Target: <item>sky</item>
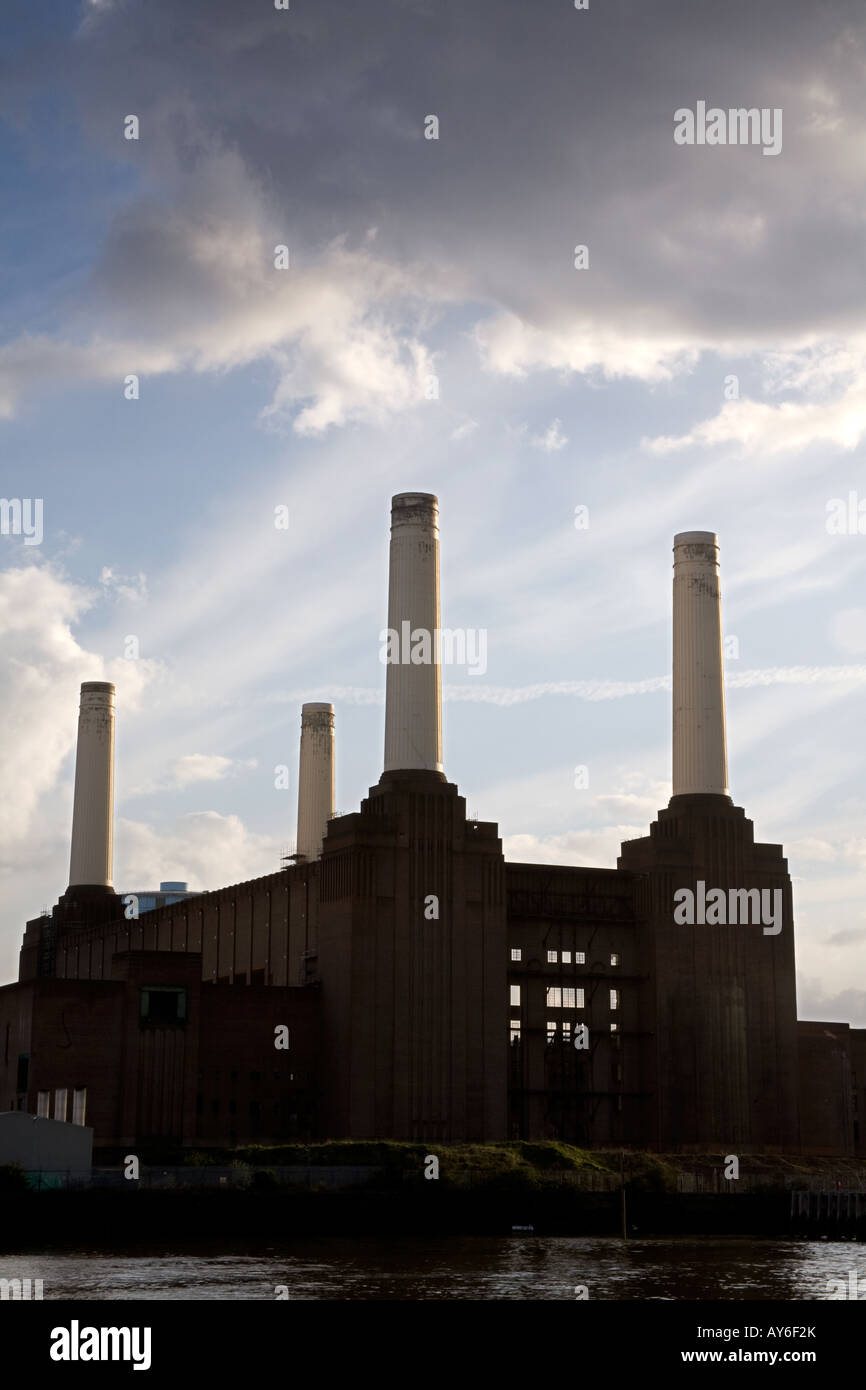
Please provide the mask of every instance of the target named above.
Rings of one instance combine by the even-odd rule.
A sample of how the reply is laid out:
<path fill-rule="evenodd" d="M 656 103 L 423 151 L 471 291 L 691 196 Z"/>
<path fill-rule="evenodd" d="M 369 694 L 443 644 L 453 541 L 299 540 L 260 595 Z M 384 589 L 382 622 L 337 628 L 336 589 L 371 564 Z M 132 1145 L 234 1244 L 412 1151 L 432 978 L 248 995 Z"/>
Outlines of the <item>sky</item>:
<path fill-rule="evenodd" d="M 117 684 L 116 887 L 132 892 L 175 878 L 208 890 L 275 870 L 295 838 L 300 703 L 332 699 L 336 709 L 338 811 L 353 811 L 382 770 L 388 519 L 394 492 L 432 491 L 440 501 L 443 625 L 487 633 L 486 671 L 445 667 L 444 768 L 478 818 L 497 821 L 508 859 L 614 867 L 621 840 L 641 836 L 670 795 L 671 540 L 678 530 L 715 530 L 720 539 L 731 796 L 754 822 L 756 839 L 784 845 L 794 886 L 799 1016 L 866 1024 L 866 514 L 866 271 L 866 15 L 861 0 L 739 0 L 700 8 L 691 0 L 472 0 L 293 0 L 285 11 L 264 0 L 5 0 L 0 30 L 0 488 L 5 499 L 42 499 L 43 537 L 0 534 L 0 980 L 14 980 L 23 925 L 66 888 L 79 683 L 107 678 Z M 699 107 L 774 112 L 782 146 L 677 142 L 675 113 Z"/>

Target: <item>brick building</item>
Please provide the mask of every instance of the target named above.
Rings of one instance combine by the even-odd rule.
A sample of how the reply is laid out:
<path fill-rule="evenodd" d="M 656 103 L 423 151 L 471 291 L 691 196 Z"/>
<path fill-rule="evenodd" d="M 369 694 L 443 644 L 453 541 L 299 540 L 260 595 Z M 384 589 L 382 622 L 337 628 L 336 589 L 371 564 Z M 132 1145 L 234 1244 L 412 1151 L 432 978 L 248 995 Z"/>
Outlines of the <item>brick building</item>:
<path fill-rule="evenodd" d="M 464 799 L 442 771 L 439 664 L 405 662 L 387 666 L 385 771 L 355 814 L 333 817 L 333 713 L 329 705 L 303 707 L 298 839 L 307 851 L 278 873 L 155 907 L 130 921 L 111 885 L 114 692 L 101 682 L 82 686 L 69 888 L 51 913 L 26 923 L 18 982 L 0 989 L 0 1108 L 66 1115 L 71 1100 L 93 1128 L 95 1148 L 169 1143 L 191 1147 L 296 1138 L 385 1138 L 441 1141 L 559 1138 L 587 1146 L 625 1145 L 664 1151 L 866 1153 L 866 1029 L 797 1021 L 792 889 L 782 847 L 755 842 L 752 824 L 727 792 L 717 541 L 707 533 L 683 533 L 674 542 L 674 794 L 644 838 L 624 843 L 616 869 L 506 863 L 496 825 L 467 819 Z M 389 627 L 438 631 L 438 535 L 435 498 L 409 493 L 393 500 Z M 673 905 L 703 887 L 737 906 L 773 899 L 774 918 L 681 921 Z"/>

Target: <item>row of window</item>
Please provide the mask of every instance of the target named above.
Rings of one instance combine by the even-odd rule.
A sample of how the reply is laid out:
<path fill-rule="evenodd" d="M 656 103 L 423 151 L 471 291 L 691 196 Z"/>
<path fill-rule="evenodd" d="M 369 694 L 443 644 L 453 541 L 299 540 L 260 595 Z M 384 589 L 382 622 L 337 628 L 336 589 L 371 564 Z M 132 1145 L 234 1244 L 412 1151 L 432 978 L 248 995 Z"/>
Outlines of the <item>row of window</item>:
<path fill-rule="evenodd" d="M 547 964 L 586 964 L 585 952 L 579 951 L 563 950 L 559 953 L 555 950 L 547 950 Z M 522 948 L 511 948 L 510 954 L 512 962 L 522 962 Z M 609 963 L 613 968 L 620 965 L 620 954 L 612 952 L 609 956 Z"/>
<path fill-rule="evenodd" d="M 512 1018 L 509 1025 L 510 1035 L 510 1042 L 520 1042 L 522 1033 L 521 1020 L 517 1018 Z M 564 1041 L 570 1041 L 573 1035 L 571 1021 L 561 1020 L 561 1034 Z M 555 1020 L 547 1020 L 547 1039 L 549 1044 L 555 1039 L 559 1022 Z M 619 1023 L 613 1022 L 609 1025 L 611 1034 L 619 1034 Z M 575 1029 L 580 1025 L 575 1024 Z"/>
<path fill-rule="evenodd" d="M 72 1092 L 72 1124 L 84 1126 L 85 1122 L 87 1087 L 75 1087 Z M 68 1104 L 68 1088 L 57 1088 L 54 1093 L 54 1119 L 65 1122 L 67 1118 Z M 51 1091 L 46 1090 L 37 1092 L 37 1116 L 43 1118 L 50 1118 Z"/>
<path fill-rule="evenodd" d="M 585 1008 L 585 989 L 578 987 L 555 987 L 546 987 L 546 1004 L 548 1008 L 565 1009 L 573 1008 L 580 1009 Z M 521 986 L 512 984 L 509 988 L 510 1002 L 511 1007 L 519 1007 L 521 1003 Z M 620 1008 L 620 990 L 612 987 L 609 991 L 609 1002 L 611 1011 Z"/>

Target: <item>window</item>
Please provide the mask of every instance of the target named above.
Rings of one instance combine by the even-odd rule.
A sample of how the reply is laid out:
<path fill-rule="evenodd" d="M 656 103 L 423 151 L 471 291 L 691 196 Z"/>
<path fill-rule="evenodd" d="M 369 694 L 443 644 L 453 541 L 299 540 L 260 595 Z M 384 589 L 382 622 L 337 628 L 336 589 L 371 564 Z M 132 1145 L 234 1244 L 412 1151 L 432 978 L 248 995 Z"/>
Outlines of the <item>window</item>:
<path fill-rule="evenodd" d="M 184 987 L 162 986 L 146 986 L 140 990 L 140 1023 L 160 1026 L 185 1024 L 187 1017 L 187 992 Z"/>
<path fill-rule="evenodd" d="M 49 1118 L 50 1114 L 50 1091 L 39 1091 L 37 1094 L 37 1116 L 45 1118 Z"/>
<path fill-rule="evenodd" d="M 553 950 L 548 950 L 547 955 L 547 963 L 557 963 L 558 956 L 557 951 Z"/>
<path fill-rule="evenodd" d="M 610 953 L 610 965 L 615 967 L 619 965 L 620 961 L 619 953 Z"/>
<path fill-rule="evenodd" d="M 557 1025 L 555 1020 L 547 1020 L 546 1028 L 547 1030 L 547 1044 L 550 1045 L 555 1042 Z"/>
<path fill-rule="evenodd" d="M 567 988 L 552 987 L 547 989 L 547 1003 L 549 1008 L 561 1008 L 565 1009 L 584 1008 L 584 997 L 585 993 L 582 988 Z"/>
<path fill-rule="evenodd" d="M 67 1115 L 67 1088 L 55 1089 L 54 1120 L 66 1121 Z"/>
<path fill-rule="evenodd" d="M 85 1122 L 87 1087 L 77 1087 L 73 1090 L 72 1125 L 77 1125 L 84 1126 Z"/>
<path fill-rule="evenodd" d="M 562 963 L 567 964 L 571 964 L 571 951 L 567 951 L 563 950 L 561 954 Z"/>
<path fill-rule="evenodd" d="M 521 1038 L 521 1023 L 520 1019 L 511 1019 L 510 1024 L 510 1043 L 519 1043 Z"/>
<path fill-rule="evenodd" d="M 571 1022 L 567 1020 L 562 1022 L 562 1035 L 565 1042 L 569 1041 L 571 1036 Z"/>
<path fill-rule="evenodd" d="M 585 964 L 585 952 L 575 952 L 575 964 Z"/>
<path fill-rule="evenodd" d="M 511 948 L 510 956 L 512 961 L 520 962 L 522 958 L 522 952 L 520 948 Z"/>
<path fill-rule="evenodd" d="M 510 1005 L 514 1007 L 519 1007 L 521 1002 L 521 987 L 518 985 L 510 985 Z"/>
<path fill-rule="evenodd" d="M 619 1008 L 620 1000 L 620 993 L 618 989 L 610 989 L 610 1006 L 611 1010 L 615 1010 Z"/>
<path fill-rule="evenodd" d="M 619 1024 L 616 1022 L 612 1022 L 610 1025 L 610 1031 L 612 1034 L 619 1032 Z"/>

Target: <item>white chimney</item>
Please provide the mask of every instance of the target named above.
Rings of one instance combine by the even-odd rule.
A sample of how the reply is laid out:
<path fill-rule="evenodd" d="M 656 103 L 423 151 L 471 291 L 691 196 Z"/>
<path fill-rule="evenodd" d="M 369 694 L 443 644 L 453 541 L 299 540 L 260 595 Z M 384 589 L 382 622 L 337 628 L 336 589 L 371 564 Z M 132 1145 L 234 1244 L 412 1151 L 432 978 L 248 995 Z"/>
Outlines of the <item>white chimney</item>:
<path fill-rule="evenodd" d="M 113 821 L 114 775 L 115 689 L 113 684 L 102 682 L 88 682 L 81 685 L 75 776 L 69 888 L 91 886 L 113 887 Z"/>
<path fill-rule="evenodd" d="M 334 705 L 327 703 L 306 703 L 302 707 L 299 771 L 297 837 L 297 853 L 310 861 L 320 857 L 327 824 L 335 810 L 334 711 Z"/>
<path fill-rule="evenodd" d="M 439 659 L 439 566 L 438 499 L 432 494 L 408 493 L 392 497 L 388 614 L 389 654 L 386 677 L 385 772 L 422 769 L 442 773 L 441 692 L 441 671 Z"/>
<path fill-rule="evenodd" d="M 677 534 L 674 539 L 673 627 L 673 795 L 700 794 L 728 795 L 721 609 L 718 540 L 716 533 L 696 531 Z"/>

